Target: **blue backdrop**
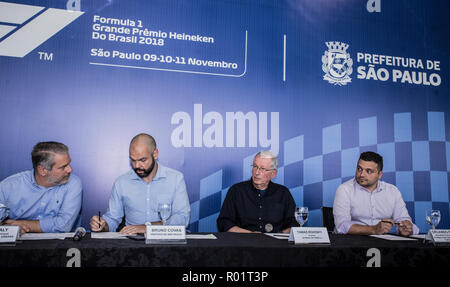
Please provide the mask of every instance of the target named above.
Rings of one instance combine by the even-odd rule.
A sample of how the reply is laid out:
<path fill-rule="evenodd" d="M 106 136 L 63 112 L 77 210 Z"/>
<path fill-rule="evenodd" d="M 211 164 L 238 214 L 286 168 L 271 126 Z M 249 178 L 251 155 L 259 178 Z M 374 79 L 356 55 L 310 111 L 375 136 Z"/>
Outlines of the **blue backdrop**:
<path fill-rule="evenodd" d="M 82 226 L 88 227 L 90 216 L 106 211 L 112 184 L 117 177 L 129 169 L 128 146 L 132 137 L 141 132 L 152 134 L 157 140 L 161 163 L 184 172 L 191 205 L 190 231 L 216 231 L 216 219 L 228 188 L 234 183 L 250 178 L 253 155 L 261 149 L 269 149 L 278 154 L 280 165 L 275 181 L 288 187 L 298 205 L 307 205 L 312 212 L 307 226 L 321 226 L 320 206 L 332 206 L 336 187 L 353 176 L 360 151 L 372 150 L 381 153 L 385 162 L 383 179 L 399 187 L 411 216 L 422 232 L 426 232 L 425 209 L 439 208 L 443 216 L 439 228 L 450 228 L 449 199 L 450 145 L 450 109 L 448 75 L 450 45 L 448 36 L 450 3 L 446 1 L 324 0 L 211 0 L 95 1 L 91 0 L 37 1 L 0 1 L 0 180 L 16 172 L 31 168 L 30 152 L 36 141 L 59 140 L 69 145 L 74 173 L 81 177 L 84 189 Z"/>

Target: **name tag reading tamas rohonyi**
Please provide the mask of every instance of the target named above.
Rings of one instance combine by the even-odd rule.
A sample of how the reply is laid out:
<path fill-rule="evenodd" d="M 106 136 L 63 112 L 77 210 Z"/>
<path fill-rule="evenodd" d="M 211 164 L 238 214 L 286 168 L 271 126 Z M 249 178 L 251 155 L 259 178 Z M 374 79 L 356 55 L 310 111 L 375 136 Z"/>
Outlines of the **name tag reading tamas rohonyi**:
<path fill-rule="evenodd" d="M 153 225 L 146 225 L 146 231 L 145 236 L 146 240 L 146 244 L 186 244 L 186 235 L 185 226 L 175 226 Z"/>
<path fill-rule="evenodd" d="M 329 238 L 327 229 L 324 227 L 292 227 L 290 232 L 289 241 L 294 241 L 295 244 L 330 244 L 330 240 Z"/>
<path fill-rule="evenodd" d="M 427 235 L 427 239 L 431 237 L 432 242 L 436 245 L 450 245 L 450 230 L 448 229 L 430 229 Z"/>

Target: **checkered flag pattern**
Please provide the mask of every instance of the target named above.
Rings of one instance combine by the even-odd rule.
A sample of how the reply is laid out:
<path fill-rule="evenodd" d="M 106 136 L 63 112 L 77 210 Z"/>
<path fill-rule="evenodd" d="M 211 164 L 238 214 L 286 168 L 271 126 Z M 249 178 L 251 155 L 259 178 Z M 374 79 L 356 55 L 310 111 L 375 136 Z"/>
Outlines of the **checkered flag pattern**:
<path fill-rule="evenodd" d="M 357 161 L 360 153 L 369 150 L 377 152 L 383 156 L 384 164 L 382 180 L 396 185 L 401 192 L 410 215 L 422 234 L 430 228 L 425 219 L 425 211 L 432 208 L 441 210 L 441 221 L 437 228 L 450 228 L 449 178 L 450 170 L 450 141 L 446 140 L 445 113 L 432 111 L 422 114 L 396 113 L 389 119 L 374 116 L 360 119 L 351 124 L 335 124 L 322 129 L 321 139 L 313 139 L 309 141 L 305 135 L 299 135 L 284 141 L 282 152 L 279 156 L 280 165 L 274 182 L 288 186 L 297 205 L 309 206 L 310 214 L 306 226 L 322 226 L 321 206 L 332 206 L 336 189 L 342 183 L 354 176 Z M 223 170 L 219 170 L 200 180 L 200 200 L 191 203 L 191 219 L 190 230 L 194 232 L 217 232 L 216 220 L 229 186 L 223 186 Z M 243 159 L 243 181 L 251 178 L 251 166 L 254 154 Z"/>

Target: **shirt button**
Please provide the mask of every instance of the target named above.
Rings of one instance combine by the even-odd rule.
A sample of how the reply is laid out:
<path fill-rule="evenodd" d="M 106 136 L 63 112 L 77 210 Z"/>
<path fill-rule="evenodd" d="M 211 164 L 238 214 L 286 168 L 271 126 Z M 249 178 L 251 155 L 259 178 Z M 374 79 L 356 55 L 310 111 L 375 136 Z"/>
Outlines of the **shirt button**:
<path fill-rule="evenodd" d="M 41 205 L 44 206 L 45 204 L 45 202 L 41 202 Z"/>
<path fill-rule="evenodd" d="M 262 208 L 261 204 L 259 207 L 260 208 Z"/>

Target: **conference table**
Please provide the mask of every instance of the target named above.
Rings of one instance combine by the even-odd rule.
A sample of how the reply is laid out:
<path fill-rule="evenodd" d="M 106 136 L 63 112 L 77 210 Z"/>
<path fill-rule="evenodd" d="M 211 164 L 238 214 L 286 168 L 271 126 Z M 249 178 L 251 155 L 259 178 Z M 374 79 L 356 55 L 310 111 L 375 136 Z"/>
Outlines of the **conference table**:
<path fill-rule="evenodd" d="M 305 245 L 296 245 L 286 239 L 279 239 L 263 234 L 215 233 L 211 233 L 218 239 L 187 239 L 187 244 L 154 245 L 146 244 L 144 240 L 120 239 L 93 239 L 89 232 L 82 240 L 77 241 L 67 238 L 63 240 L 46 240 L 18 241 L 15 246 L 0 246 L 0 267 L 63 267 L 70 266 L 70 261 L 74 255 L 70 251 L 77 250 L 81 267 L 209 267 L 239 268 L 243 267 L 260 268 L 301 267 L 359 267 L 374 266 L 374 259 L 380 267 L 450 267 L 450 246 L 435 246 L 431 243 L 425 243 L 421 240 L 405 241 L 393 241 L 367 236 L 329 234 L 330 244 L 318 245 L 311 244 Z"/>

